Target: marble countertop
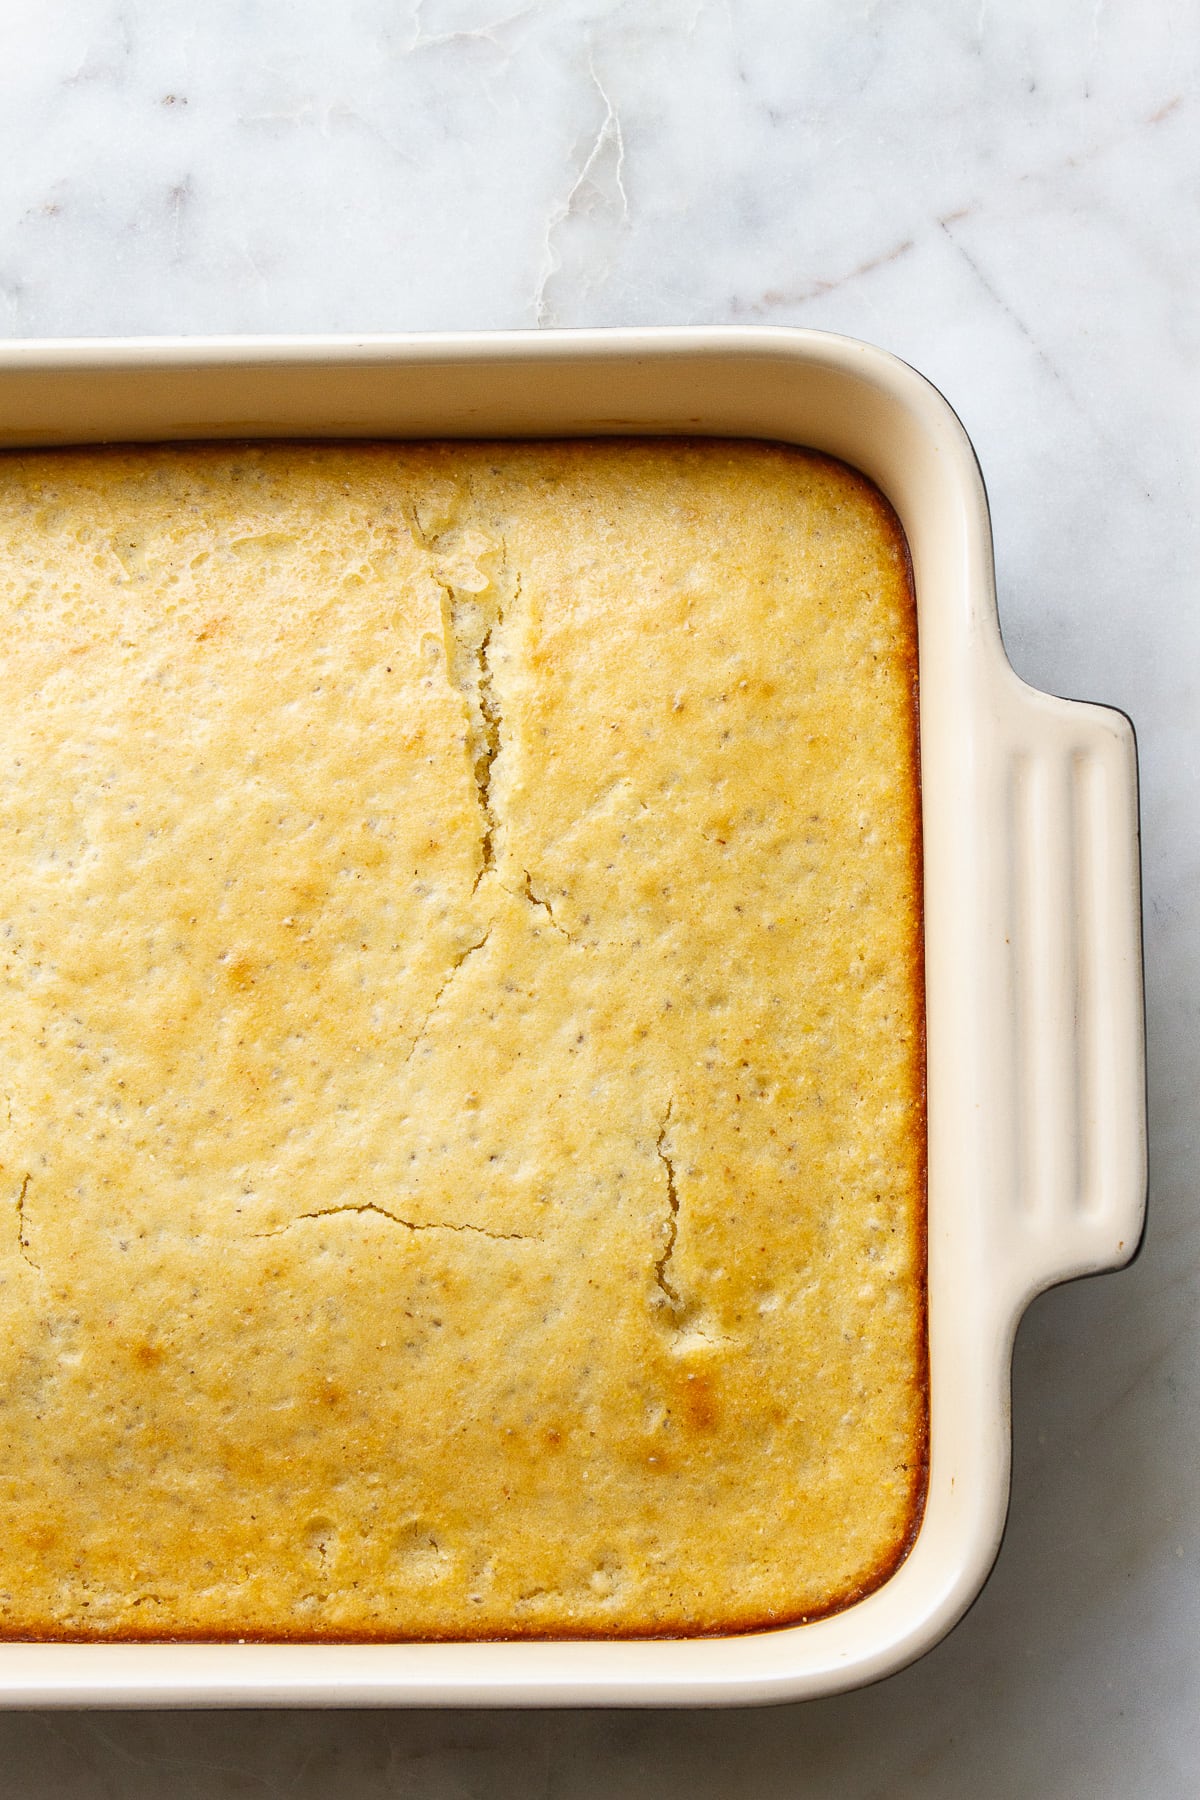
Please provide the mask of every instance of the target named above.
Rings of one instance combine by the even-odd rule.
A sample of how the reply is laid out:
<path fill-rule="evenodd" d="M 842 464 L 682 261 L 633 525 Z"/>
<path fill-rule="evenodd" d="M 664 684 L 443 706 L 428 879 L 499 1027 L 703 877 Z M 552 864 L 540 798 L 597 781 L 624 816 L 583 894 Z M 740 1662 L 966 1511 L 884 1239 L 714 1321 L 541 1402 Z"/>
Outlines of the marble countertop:
<path fill-rule="evenodd" d="M 0 331 L 11 336 L 765 322 L 836 328 L 887 346 L 931 376 L 965 418 L 990 484 L 1005 635 L 1017 670 L 1045 689 L 1113 702 L 1135 718 L 1141 742 L 1152 1145 L 1151 1226 L 1134 1268 L 1045 1295 L 1020 1329 L 1014 1372 L 1015 1469 L 1010 1527 L 995 1575 L 965 1622 L 922 1663 L 866 1692 L 797 1707 L 724 1714 L 17 1714 L 0 1717 L 0 1792 L 28 1800 L 238 1795 L 475 1797 L 903 1800 L 1051 1796 L 1058 1800 L 1190 1800 L 1200 1789 L 1200 1209 L 1200 735 L 1198 383 L 1198 1 L 867 0 L 347 0 L 62 0 L 9 0 L 0 11 Z"/>

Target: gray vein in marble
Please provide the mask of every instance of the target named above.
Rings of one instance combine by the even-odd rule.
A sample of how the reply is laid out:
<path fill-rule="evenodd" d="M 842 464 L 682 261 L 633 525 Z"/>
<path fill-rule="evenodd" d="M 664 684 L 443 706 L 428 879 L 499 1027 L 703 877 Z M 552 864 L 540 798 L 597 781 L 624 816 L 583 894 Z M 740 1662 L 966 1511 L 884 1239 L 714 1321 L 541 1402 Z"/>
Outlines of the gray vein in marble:
<path fill-rule="evenodd" d="M 411 54 L 423 50 L 461 43 L 484 42 L 499 48 L 501 32 L 530 18 L 540 10 L 544 0 L 534 0 L 512 12 L 480 25 L 448 31 L 429 33 L 424 30 L 422 20 L 427 0 L 418 0 L 413 10 L 411 22 L 412 37 L 405 47 L 405 54 Z"/>
<path fill-rule="evenodd" d="M 563 254 L 560 246 L 563 229 L 571 218 L 585 211 L 596 216 L 607 216 L 617 227 L 629 218 L 628 198 L 623 181 L 625 151 L 619 115 L 595 68 L 592 54 L 588 53 L 588 72 L 604 110 L 589 151 L 563 202 L 551 212 L 547 222 L 542 262 L 533 299 L 534 322 L 541 327 L 555 323 L 548 290 L 563 267 Z M 588 289 L 604 276 L 588 276 Z"/>

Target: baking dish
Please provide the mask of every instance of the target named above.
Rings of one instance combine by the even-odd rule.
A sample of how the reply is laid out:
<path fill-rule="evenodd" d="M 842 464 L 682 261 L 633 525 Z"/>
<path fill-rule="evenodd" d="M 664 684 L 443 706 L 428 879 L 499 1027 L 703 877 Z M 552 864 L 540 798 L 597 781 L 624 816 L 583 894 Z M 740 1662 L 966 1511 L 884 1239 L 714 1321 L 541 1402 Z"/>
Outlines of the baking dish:
<path fill-rule="evenodd" d="M 374 1645 L 0 1644 L 0 1700 L 11 1705 L 725 1704 L 817 1696 L 871 1681 L 910 1660 L 942 1636 L 978 1592 L 999 1544 L 1007 1502 L 1010 1444 L 1008 1389 L 1013 1330 L 1025 1304 L 1046 1285 L 1127 1261 L 1142 1229 L 1145 1151 L 1135 757 L 1131 728 L 1119 713 L 1043 696 L 1019 681 L 1004 658 L 996 616 L 986 498 L 970 444 L 949 406 L 918 374 L 880 350 L 825 334 L 783 330 L 665 330 L 353 339 L 17 343 L 0 350 L 0 445 L 261 436 L 519 436 L 687 433 L 770 438 L 813 446 L 861 468 L 892 500 L 909 539 L 918 601 L 928 1063 L 930 1470 L 925 1518 L 908 1559 L 881 1589 L 843 1612 L 810 1624 L 736 1637 L 682 1640 Z"/>

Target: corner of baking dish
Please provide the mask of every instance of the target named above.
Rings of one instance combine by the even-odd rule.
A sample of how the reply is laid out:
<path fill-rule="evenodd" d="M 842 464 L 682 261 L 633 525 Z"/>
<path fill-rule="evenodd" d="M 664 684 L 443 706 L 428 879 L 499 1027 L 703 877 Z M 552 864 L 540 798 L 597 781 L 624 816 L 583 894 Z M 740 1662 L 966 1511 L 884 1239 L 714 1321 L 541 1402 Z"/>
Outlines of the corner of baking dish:
<path fill-rule="evenodd" d="M 892 500 L 910 542 L 918 609 L 928 1073 L 930 1460 L 925 1516 L 906 1562 L 869 1598 L 821 1621 L 738 1637 L 665 1641 L 400 1645 L 0 1645 L 0 1703 L 20 1705 L 723 1704 L 823 1695 L 875 1679 L 911 1660 L 945 1633 L 978 1593 L 999 1545 L 1009 1493 L 1009 1366 L 1016 1321 L 1033 1295 L 1053 1282 L 1119 1265 L 1135 1252 L 1144 1211 L 1145 1137 L 1136 767 L 1132 729 L 1120 713 L 1047 697 L 1020 682 L 1005 659 L 997 623 L 987 502 L 971 444 L 947 402 L 919 375 L 884 351 L 808 330 L 666 330 L 412 337 L 17 343 L 0 348 L 0 444 L 281 435 L 510 436 L 677 432 L 766 437 L 812 445 L 863 469 Z"/>

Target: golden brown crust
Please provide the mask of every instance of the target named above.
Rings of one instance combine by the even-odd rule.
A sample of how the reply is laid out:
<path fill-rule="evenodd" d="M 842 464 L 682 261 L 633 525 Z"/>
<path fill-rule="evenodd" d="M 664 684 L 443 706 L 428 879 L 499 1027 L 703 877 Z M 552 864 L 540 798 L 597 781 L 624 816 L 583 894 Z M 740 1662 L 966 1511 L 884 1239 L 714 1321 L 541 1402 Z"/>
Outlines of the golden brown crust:
<path fill-rule="evenodd" d="M 880 1584 L 906 1554 L 920 1520 L 926 1465 L 923 1006 L 915 623 L 906 548 L 891 511 L 864 479 L 828 459 L 761 443 L 613 441 L 538 445 L 254 445 L 16 454 L 0 462 L 2 678 L 0 1190 L 11 1224 L 0 1250 L 0 1634 L 13 1638 L 348 1640 L 679 1635 L 766 1628 L 835 1611 Z"/>

